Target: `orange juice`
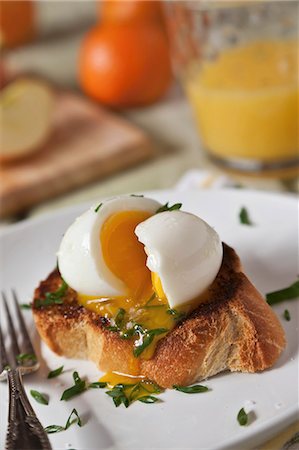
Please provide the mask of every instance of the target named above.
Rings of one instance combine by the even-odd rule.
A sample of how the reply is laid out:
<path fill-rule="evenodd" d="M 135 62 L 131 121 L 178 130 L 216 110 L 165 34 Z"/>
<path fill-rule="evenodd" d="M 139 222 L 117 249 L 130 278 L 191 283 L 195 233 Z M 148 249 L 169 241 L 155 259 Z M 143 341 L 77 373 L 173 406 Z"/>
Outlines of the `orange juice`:
<path fill-rule="evenodd" d="M 185 81 L 185 86 L 190 100 L 194 108 L 196 117 L 204 143 L 211 153 L 222 158 L 248 159 L 269 162 L 295 158 L 298 154 L 299 147 L 298 136 L 298 106 L 299 100 L 298 83 L 298 43 L 293 40 L 261 40 L 253 42 L 224 51 L 218 58 L 202 64 L 200 70 L 191 70 Z"/>

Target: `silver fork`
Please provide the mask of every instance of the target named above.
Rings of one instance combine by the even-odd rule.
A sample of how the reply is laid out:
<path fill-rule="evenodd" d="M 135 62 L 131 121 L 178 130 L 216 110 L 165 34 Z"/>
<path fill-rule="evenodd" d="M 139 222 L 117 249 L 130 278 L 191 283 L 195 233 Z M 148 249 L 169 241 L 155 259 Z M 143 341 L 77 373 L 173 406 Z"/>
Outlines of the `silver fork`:
<path fill-rule="evenodd" d="M 22 345 L 18 343 L 16 327 L 14 327 L 12 318 L 5 293 L 2 291 L 2 301 L 4 308 L 6 319 L 6 325 L 7 334 L 10 339 L 10 352 L 4 340 L 4 332 L 0 321 L 0 379 L 7 379 L 9 386 L 9 403 L 8 426 L 6 438 L 6 450 L 51 450 L 51 446 L 47 435 L 37 417 L 29 401 L 23 386 L 22 378 L 22 374 L 30 373 L 37 370 L 39 366 L 20 308 L 16 293 L 13 289 L 12 296 L 17 318 L 19 334 L 22 339 Z M 23 358 L 19 356 L 23 354 Z"/>

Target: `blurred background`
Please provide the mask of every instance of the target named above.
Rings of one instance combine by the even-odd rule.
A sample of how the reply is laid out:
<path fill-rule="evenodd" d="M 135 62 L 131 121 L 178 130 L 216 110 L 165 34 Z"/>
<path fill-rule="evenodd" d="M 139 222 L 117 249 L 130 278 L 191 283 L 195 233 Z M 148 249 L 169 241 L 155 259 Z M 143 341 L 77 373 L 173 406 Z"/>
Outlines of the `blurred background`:
<path fill-rule="evenodd" d="M 0 74 L 0 212 L 2 225 L 61 206 L 115 194 L 156 189 L 216 188 L 220 186 L 239 186 L 257 189 L 298 192 L 299 143 L 298 130 L 298 1 L 150 1 L 137 0 L 69 1 L 0 0 L 0 39 L 1 51 Z"/>

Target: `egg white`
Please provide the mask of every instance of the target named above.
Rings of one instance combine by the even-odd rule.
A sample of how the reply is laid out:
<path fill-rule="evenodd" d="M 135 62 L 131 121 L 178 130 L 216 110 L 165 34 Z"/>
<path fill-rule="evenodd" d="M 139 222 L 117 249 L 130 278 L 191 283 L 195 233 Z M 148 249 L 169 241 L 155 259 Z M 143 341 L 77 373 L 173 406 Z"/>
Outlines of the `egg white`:
<path fill-rule="evenodd" d="M 221 265 L 223 253 L 221 240 L 215 230 L 200 218 L 192 214 L 180 211 L 169 211 L 157 214 L 142 222 L 136 227 L 135 232 L 139 240 L 145 247 L 148 256 L 146 264 L 150 271 L 157 273 L 161 281 L 162 287 L 171 308 L 174 308 L 189 301 L 193 300 L 207 289 L 214 280 Z"/>
<path fill-rule="evenodd" d="M 67 230 L 61 242 L 59 250 L 57 254 L 59 270 L 63 278 L 71 288 L 82 294 L 87 296 L 104 297 L 113 297 L 126 294 L 128 290 L 125 284 L 113 274 L 107 266 L 104 260 L 100 240 L 100 235 L 101 229 L 106 220 L 113 214 L 118 212 L 135 210 L 148 212 L 153 215 L 162 204 L 152 199 L 132 196 L 120 196 L 104 200 L 96 213 L 96 205 L 92 206 L 90 209 L 77 218 L 73 224 Z"/>

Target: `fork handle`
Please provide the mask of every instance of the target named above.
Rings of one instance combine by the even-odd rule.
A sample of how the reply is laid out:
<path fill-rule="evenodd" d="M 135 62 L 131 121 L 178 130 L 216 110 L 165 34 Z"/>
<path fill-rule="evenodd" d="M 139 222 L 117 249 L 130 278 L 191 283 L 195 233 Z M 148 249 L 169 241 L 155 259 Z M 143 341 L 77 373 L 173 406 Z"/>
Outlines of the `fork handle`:
<path fill-rule="evenodd" d="M 16 369 L 12 369 L 7 372 L 9 388 L 9 410 L 8 425 L 5 450 L 51 450 L 51 446 L 48 437 L 41 424 L 37 418 L 24 389 L 20 371 L 17 367 Z"/>

